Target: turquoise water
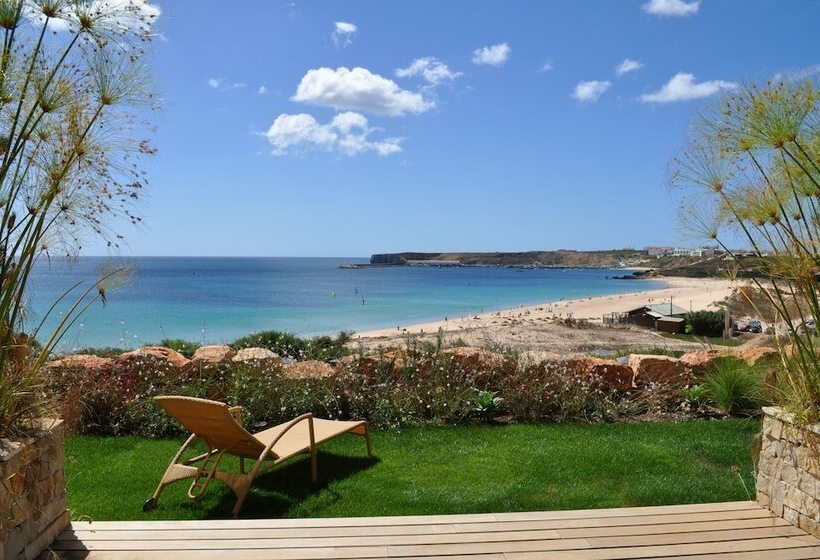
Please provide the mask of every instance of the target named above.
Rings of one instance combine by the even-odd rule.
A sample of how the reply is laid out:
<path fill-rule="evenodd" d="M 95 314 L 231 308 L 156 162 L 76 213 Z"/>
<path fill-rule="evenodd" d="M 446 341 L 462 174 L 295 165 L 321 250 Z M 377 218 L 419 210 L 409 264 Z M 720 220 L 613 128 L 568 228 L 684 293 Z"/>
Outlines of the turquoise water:
<path fill-rule="evenodd" d="M 56 298 L 68 287 L 81 280 L 89 286 L 101 268 L 126 265 L 129 270 L 129 282 L 108 294 L 108 304 L 95 303 L 71 329 L 60 346 L 64 351 L 89 346 L 114 346 L 133 347 L 167 338 L 179 338 L 206 343 L 227 342 L 256 331 L 274 329 L 309 335 L 398 326 L 529 304 L 664 287 L 661 281 L 621 281 L 607 278 L 624 272 L 616 270 L 403 267 L 362 269 L 338 269 L 339 263 L 364 262 L 368 259 L 312 258 L 177 258 L 144 257 L 129 259 L 84 257 L 74 261 L 55 259 L 38 263 L 32 278 L 31 325 L 35 324 Z M 53 324 L 60 316 L 56 315 L 48 324 Z"/>

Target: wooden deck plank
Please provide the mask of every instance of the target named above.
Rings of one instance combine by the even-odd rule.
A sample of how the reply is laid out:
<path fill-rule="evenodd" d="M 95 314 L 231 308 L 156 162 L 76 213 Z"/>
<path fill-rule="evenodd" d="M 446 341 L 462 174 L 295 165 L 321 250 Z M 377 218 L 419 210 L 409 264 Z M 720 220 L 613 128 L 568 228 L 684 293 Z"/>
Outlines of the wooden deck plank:
<path fill-rule="evenodd" d="M 622 560 L 646 558 L 668 558 L 678 560 L 820 560 L 820 542 L 751 502 L 660 507 L 465 515 L 293 520 L 236 520 L 193 522 L 111 522 L 75 523 L 60 535 L 51 548 L 65 560 L 235 560 L 375 559 L 520 560 Z"/>
<path fill-rule="evenodd" d="M 532 533 L 540 531 L 557 531 L 558 536 L 567 538 L 690 532 L 727 529 L 745 529 L 790 526 L 785 520 L 775 517 L 762 517 L 752 519 L 707 521 L 662 523 L 647 523 L 648 519 L 640 519 L 643 523 L 632 525 L 612 526 L 594 525 L 594 520 L 582 523 L 589 526 L 576 527 L 565 520 L 554 522 L 536 522 L 541 526 L 535 527 L 527 526 L 505 523 L 500 528 L 484 525 L 485 531 L 458 531 L 454 525 L 402 526 L 375 527 L 370 531 L 351 531 L 347 528 L 279 529 L 215 529 L 207 531 L 189 530 L 166 530 L 160 531 L 140 530 L 132 531 L 122 530 L 118 531 L 68 530 L 60 535 L 60 541 L 81 540 L 86 542 L 109 541 L 170 540 L 195 540 L 205 538 L 230 540 L 235 539 L 282 539 L 305 538 L 319 539 L 336 537 L 359 538 L 390 537 L 397 540 L 406 537 L 441 540 L 456 532 L 466 540 L 496 540 L 500 538 L 521 539 Z"/>
<path fill-rule="evenodd" d="M 602 518 L 691 513 L 706 514 L 717 512 L 754 511 L 758 513 L 762 510 L 755 502 L 743 501 L 711 504 L 686 504 L 682 505 L 574 510 L 563 510 L 543 512 L 522 512 L 400 516 L 331 518 L 209 520 L 195 521 L 98 521 L 88 523 L 100 530 L 136 529 L 140 528 L 157 529 L 194 528 L 208 529 L 234 526 L 238 528 L 294 527 L 364 527 L 392 525 L 418 525 L 491 522 L 503 521 Z"/>
<path fill-rule="evenodd" d="M 820 548 L 816 547 L 793 548 L 782 550 L 772 550 L 745 552 L 735 552 L 714 554 L 678 556 L 675 560 L 816 560 L 820 559 Z"/>
<path fill-rule="evenodd" d="M 695 543 L 600 549 L 593 549 L 582 551 L 557 551 L 549 554 L 549 560 L 626 560 L 654 558 L 676 558 L 688 555 L 712 555 L 722 553 L 738 553 L 764 551 L 779 551 L 791 548 L 805 547 L 811 543 L 799 537 L 777 537 L 775 538 L 740 540 L 721 542 Z M 506 560 L 544 560 L 544 554 L 538 551 L 528 552 L 509 553 L 505 554 Z M 820 546 L 816 546 L 818 552 L 820 552 Z"/>

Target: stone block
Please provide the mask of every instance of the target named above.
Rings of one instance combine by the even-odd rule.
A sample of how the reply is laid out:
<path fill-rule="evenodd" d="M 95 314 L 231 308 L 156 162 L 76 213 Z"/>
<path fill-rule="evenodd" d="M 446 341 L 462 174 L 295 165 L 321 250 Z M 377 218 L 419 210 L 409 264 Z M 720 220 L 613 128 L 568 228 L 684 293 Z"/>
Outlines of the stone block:
<path fill-rule="evenodd" d="M 759 470 L 757 475 L 756 486 L 758 492 L 762 492 L 768 495 L 771 483 L 771 479 L 768 474 L 764 472 Z"/>
<path fill-rule="evenodd" d="M 23 552 L 27 543 L 23 528 L 18 526 L 8 533 L 3 543 L 3 551 L 6 558 L 15 559 L 22 555 Z"/>
<path fill-rule="evenodd" d="M 780 440 L 782 436 L 783 426 L 782 422 L 773 418 L 769 417 L 766 419 L 771 419 L 768 431 L 768 436 L 775 440 Z"/>
<path fill-rule="evenodd" d="M 771 497 L 769 507 L 770 511 L 775 515 L 779 517 L 783 517 L 783 513 L 784 507 L 783 501 L 775 498 L 776 497 Z"/>
<path fill-rule="evenodd" d="M 66 510 L 62 515 L 52 521 L 48 526 L 41 528 L 38 536 L 27 545 L 24 552 L 24 557 L 28 560 L 33 560 L 52 543 L 62 530 L 68 526 L 70 521 L 69 515 Z"/>
<path fill-rule="evenodd" d="M 760 506 L 764 508 L 768 508 L 770 504 L 770 498 L 768 493 L 762 491 L 762 490 L 758 489 L 756 499 Z"/>
<path fill-rule="evenodd" d="M 793 464 L 785 463 L 782 468 L 780 479 L 788 485 L 793 486 L 797 486 L 798 482 L 798 472 L 797 468 Z"/>
<path fill-rule="evenodd" d="M 798 519 L 798 527 L 811 534 L 819 538 L 820 538 L 820 521 L 809 518 L 801 514 Z"/>
<path fill-rule="evenodd" d="M 817 481 L 810 473 L 801 469 L 798 472 L 798 478 L 797 487 L 804 493 L 814 496 L 820 495 L 817 488 Z"/>
<path fill-rule="evenodd" d="M 799 490 L 796 486 L 786 485 L 784 493 L 784 504 L 792 509 L 799 510 L 803 501 L 804 493 Z"/>
<path fill-rule="evenodd" d="M 809 495 L 804 495 L 803 501 L 801 505 L 800 512 L 803 515 L 815 520 L 820 521 L 820 501 L 814 497 Z"/>
<path fill-rule="evenodd" d="M 783 506 L 783 512 L 782 516 L 785 520 L 793 525 L 797 526 L 799 522 L 799 513 L 798 511 L 787 506 Z"/>

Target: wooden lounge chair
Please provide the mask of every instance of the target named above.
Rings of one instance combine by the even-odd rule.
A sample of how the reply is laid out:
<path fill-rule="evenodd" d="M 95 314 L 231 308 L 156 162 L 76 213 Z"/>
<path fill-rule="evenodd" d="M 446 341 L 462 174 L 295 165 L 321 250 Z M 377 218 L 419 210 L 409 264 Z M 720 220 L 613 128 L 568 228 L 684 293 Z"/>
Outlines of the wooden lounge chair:
<path fill-rule="evenodd" d="M 335 421 L 319 419 L 308 413 L 287 422 L 254 434 L 249 433 L 241 424 L 241 407 L 229 407 L 223 403 L 199 398 L 176 396 L 157 396 L 155 401 L 192 433 L 173 458 L 153 495 L 143 506 L 143 512 L 155 508 L 160 494 L 167 485 L 185 479 L 193 479 L 187 496 L 194 500 L 201 498 L 213 478 L 228 484 L 238 498 L 232 512 L 233 516 L 237 517 L 254 479 L 282 462 L 301 454 L 311 454 L 311 478 L 314 483 L 317 479 L 317 445 L 346 433 L 356 434 L 365 438 L 367 454 L 371 456 L 371 447 L 367 423 L 363 421 Z M 218 470 L 221 460 L 225 454 L 240 457 L 240 473 Z M 206 444 L 208 451 L 187 460 L 182 459 L 184 452 L 199 438 Z M 250 471 L 246 472 L 244 459 L 257 459 Z"/>

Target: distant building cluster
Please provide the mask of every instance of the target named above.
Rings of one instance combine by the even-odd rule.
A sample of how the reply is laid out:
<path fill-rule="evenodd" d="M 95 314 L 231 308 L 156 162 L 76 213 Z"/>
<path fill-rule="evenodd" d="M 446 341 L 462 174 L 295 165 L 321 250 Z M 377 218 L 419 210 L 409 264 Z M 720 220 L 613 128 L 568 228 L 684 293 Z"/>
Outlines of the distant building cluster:
<path fill-rule="evenodd" d="M 681 257 L 710 257 L 716 255 L 716 249 L 709 247 L 686 248 L 667 246 L 647 246 L 645 249 L 649 256 L 654 256 L 658 258 L 666 256 Z"/>

